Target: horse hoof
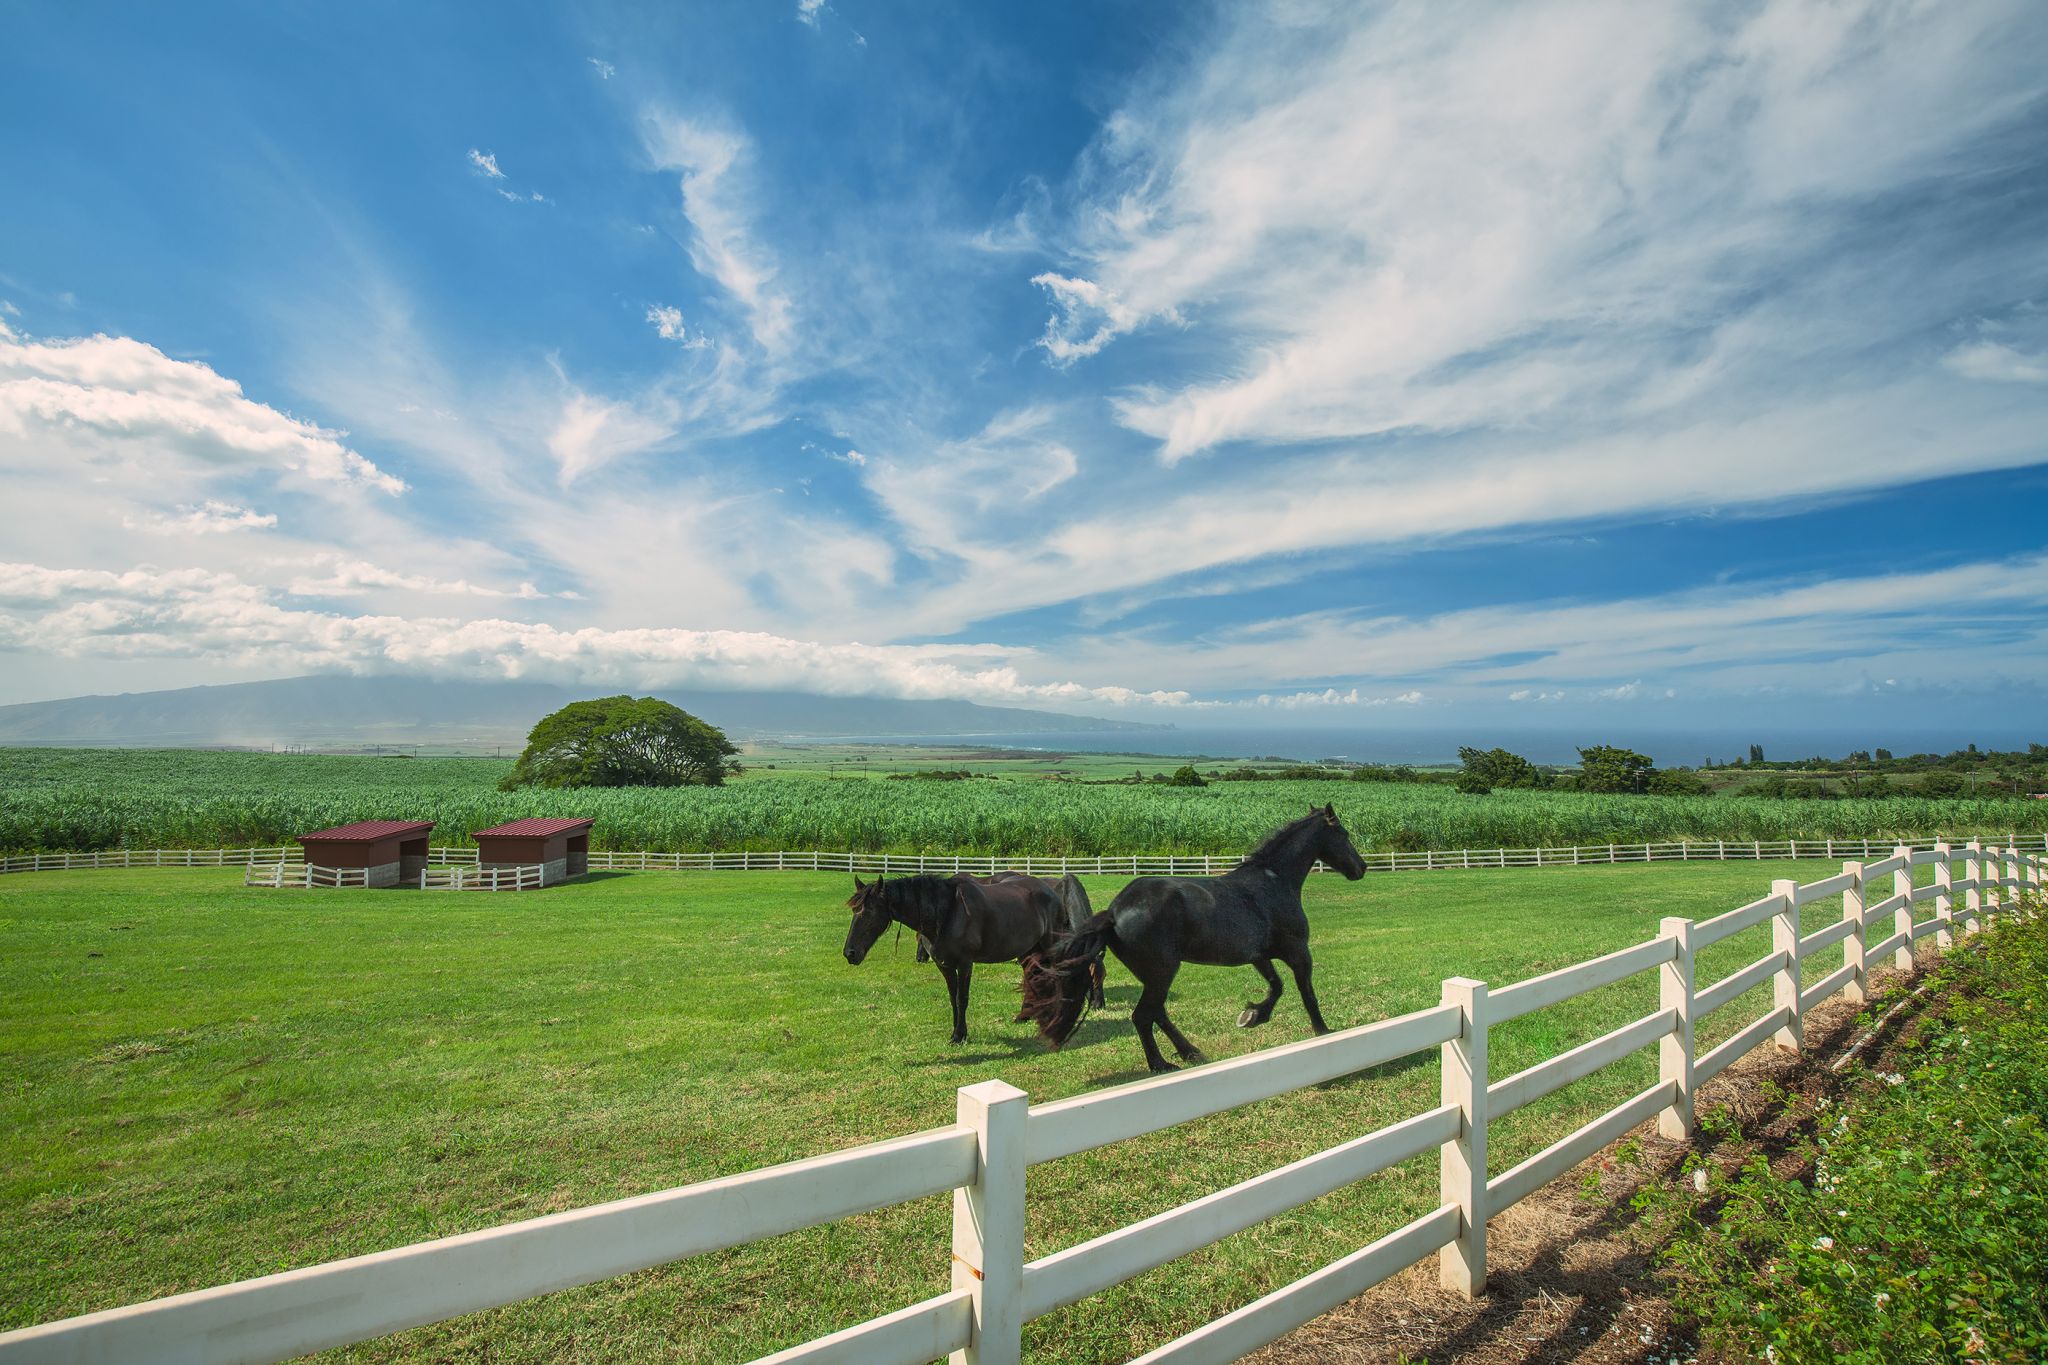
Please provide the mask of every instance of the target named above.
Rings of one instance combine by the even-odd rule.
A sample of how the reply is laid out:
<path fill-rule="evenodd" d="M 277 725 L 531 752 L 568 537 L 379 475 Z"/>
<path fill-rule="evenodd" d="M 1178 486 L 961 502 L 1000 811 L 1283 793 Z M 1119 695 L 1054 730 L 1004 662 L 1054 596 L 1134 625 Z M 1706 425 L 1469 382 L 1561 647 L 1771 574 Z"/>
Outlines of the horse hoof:
<path fill-rule="evenodd" d="M 1255 1007 L 1248 1007 L 1238 1016 L 1237 1025 L 1241 1028 L 1251 1028 L 1266 1021 Z"/>
<path fill-rule="evenodd" d="M 1160 1074 L 1176 1072 L 1182 1068 L 1175 1065 L 1162 1061 L 1149 1065 L 1149 1070 L 1155 1074 Z"/>

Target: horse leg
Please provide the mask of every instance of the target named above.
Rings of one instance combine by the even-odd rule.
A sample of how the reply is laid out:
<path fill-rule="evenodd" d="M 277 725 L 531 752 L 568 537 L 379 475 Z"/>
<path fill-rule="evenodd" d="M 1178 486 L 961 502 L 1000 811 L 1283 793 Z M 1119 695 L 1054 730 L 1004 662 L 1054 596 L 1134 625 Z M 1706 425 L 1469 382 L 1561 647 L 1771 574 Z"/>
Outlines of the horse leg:
<path fill-rule="evenodd" d="M 1331 1032 L 1322 1016 L 1311 979 L 1312 967 L 1311 956 L 1305 944 L 1287 954 L 1284 958 L 1294 977 L 1300 995 L 1314 1032 L 1319 1035 Z"/>
<path fill-rule="evenodd" d="M 1167 964 L 1158 976 L 1150 977 L 1140 974 L 1142 988 L 1140 998 L 1133 1010 L 1131 1020 L 1145 1054 L 1148 1069 L 1154 1073 L 1171 1072 L 1179 1069 L 1164 1059 L 1153 1034 L 1154 1024 L 1166 1022 L 1163 1004 L 1178 964 Z"/>
<path fill-rule="evenodd" d="M 1253 959 L 1251 964 L 1270 987 L 1263 1001 L 1249 1002 L 1237 1021 L 1240 1028 L 1248 1028 L 1263 1024 L 1269 1020 L 1274 1008 L 1282 994 L 1282 983 L 1269 958 Z"/>
<path fill-rule="evenodd" d="M 948 960 L 934 957 L 933 961 L 940 972 L 946 984 L 949 1008 L 953 1013 L 956 1025 L 956 1031 L 949 1041 L 956 1043 L 964 1040 L 957 1027 L 961 1012 L 958 1005 L 959 986 L 956 970 Z"/>
<path fill-rule="evenodd" d="M 960 964 L 956 969 L 957 988 L 953 1001 L 954 1027 L 951 1042 L 958 1044 L 967 1041 L 966 1015 L 973 965 L 971 961 Z"/>
<path fill-rule="evenodd" d="M 1089 1001 L 1091 1008 L 1100 1009 L 1105 1008 L 1105 989 L 1106 973 L 1104 963 L 1098 959 L 1092 966 L 1090 976 Z"/>
<path fill-rule="evenodd" d="M 1155 1009 L 1156 1020 L 1183 1061 L 1194 1062 L 1205 1060 L 1204 1055 L 1180 1032 L 1167 1015 L 1163 997 Z"/>

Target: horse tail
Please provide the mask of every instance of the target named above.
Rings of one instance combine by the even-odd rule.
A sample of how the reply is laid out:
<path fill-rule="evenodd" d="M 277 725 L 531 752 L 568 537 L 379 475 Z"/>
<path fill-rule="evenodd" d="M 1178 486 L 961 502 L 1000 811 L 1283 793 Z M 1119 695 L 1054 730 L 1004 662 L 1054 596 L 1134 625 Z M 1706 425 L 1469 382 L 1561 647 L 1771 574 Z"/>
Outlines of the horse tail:
<path fill-rule="evenodd" d="M 1107 912 L 1095 915 L 1072 932 L 1056 936 L 1046 953 L 1028 955 L 1024 960 L 1021 1016 L 1035 1023 L 1041 1035 L 1056 1050 L 1072 1036 L 1088 1006 L 1089 986 L 1107 949 L 1116 941 L 1113 917 Z"/>
<path fill-rule="evenodd" d="M 1065 873 L 1057 884 L 1058 894 L 1065 908 L 1069 927 L 1078 931 L 1094 914 L 1086 890 L 1078 877 L 1071 873 Z M 1091 1008 L 1103 1009 L 1105 1002 L 1106 974 L 1102 958 L 1098 954 L 1091 967 L 1087 1002 Z"/>
<path fill-rule="evenodd" d="M 1077 931 L 1093 916 L 1092 908 L 1085 888 L 1078 877 L 1071 873 L 1065 873 L 1056 885 L 1057 894 L 1066 912 L 1068 929 Z"/>

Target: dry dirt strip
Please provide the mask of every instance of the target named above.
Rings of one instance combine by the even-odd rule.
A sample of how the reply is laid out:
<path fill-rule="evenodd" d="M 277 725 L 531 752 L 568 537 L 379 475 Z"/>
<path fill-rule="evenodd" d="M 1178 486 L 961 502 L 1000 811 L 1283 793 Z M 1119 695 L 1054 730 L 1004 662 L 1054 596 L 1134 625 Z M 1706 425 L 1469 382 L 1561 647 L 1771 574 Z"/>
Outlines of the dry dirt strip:
<path fill-rule="evenodd" d="M 1702 1127 L 1688 1143 L 1666 1141 L 1649 1122 L 1488 1223 L 1488 1292 L 1472 1303 L 1439 1288 L 1436 1258 L 1431 1257 L 1246 1359 L 1261 1365 L 1380 1365 L 1384 1362 L 1469 1362 L 1479 1365 L 1537 1362 L 1660 1365 L 1701 1359 L 1697 1345 L 1674 1321 L 1656 1272 L 1655 1249 L 1639 1231 L 1631 1197 L 1648 1182 L 1676 1180 L 1686 1155 L 1697 1151 L 1730 1175 L 1747 1156 L 1759 1151 L 1790 1164 L 1801 1119 L 1788 1117 L 1783 1092 L 1834 1098 L 1844 1087 L 1837 1061 L 1852 1050 L 1875 1067 L 1927 999 L 1904 973 L 1873 972 L 1873 1003 L 1890 1008 L 1873 1034 L 1857 1025 L 1863 1009 L 1838 997 L 1806 1015 L 1807 1049 L 1797 1053 L 1761 1048 L 1700 1090 L 1699 1110 L 1723 1109 L 1736 1120 L 1738 1138 L 1717 1143 Z"/>

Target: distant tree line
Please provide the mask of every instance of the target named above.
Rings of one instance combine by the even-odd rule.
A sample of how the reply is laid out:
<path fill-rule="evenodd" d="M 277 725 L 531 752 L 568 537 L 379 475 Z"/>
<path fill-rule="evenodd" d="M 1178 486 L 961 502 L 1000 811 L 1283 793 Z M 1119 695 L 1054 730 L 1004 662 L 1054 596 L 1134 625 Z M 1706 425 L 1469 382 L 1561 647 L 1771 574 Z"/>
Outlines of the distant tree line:
<path fill-rule="evenodd" d="M 1870 799 L 1893 795 L 1936 797 L 2023 795 L 2048 791 L 2048 745 L 2034 744 L 2025 752 L 1981 752 L 1974 746 L 1945 755 L 1917 754 L 1898 759 L 1889 750 L 1853 751 L 1845 759 L 1766 760 L 1761 745 L 1750 745 L 1749 756 L 1717 763 L 1709 758 L 1697 769 L 1681 766 L 1658 768 L 1650 757 L 1625 747 L 1601 744 L 1579 748 L 1577 767 L 1539 764 L 1503 748 L 1460 747 L 1457 769 L 1417 769 L 1404 765 L 1287 762 L 1268 759 L 1268 766 L 1197 769 L 1193 764 L 1151 774 L 1139 769 L 1112 784 L 1199 787 L 1218 782 L 1335 781 L 1450 785 L 1467 794 L 1483 795 L 1500 789 L 1706 797 L 1721 792 L 1772 799 Z"/>
<path fill-rule="evenodd" d="M 1856 750 L 1837 760 L 1818 756 L 1789 760 L 1766 760 L 1761 746 L 1751 745 L 1748 758 L 1717 763 L 1709 759 L 1701 768 L 1747 795 L 1786 799 L 1863 798 L 1902 795 L 1948 798 L 1967 795 L 2017 796 L 2048 792 L 2048 745 L 2033 743 L 2024 751 L 1981 750 L 1974 744 L 1944 754 L 1922 753 L 1898 756 L 1888 749 Z"/>

